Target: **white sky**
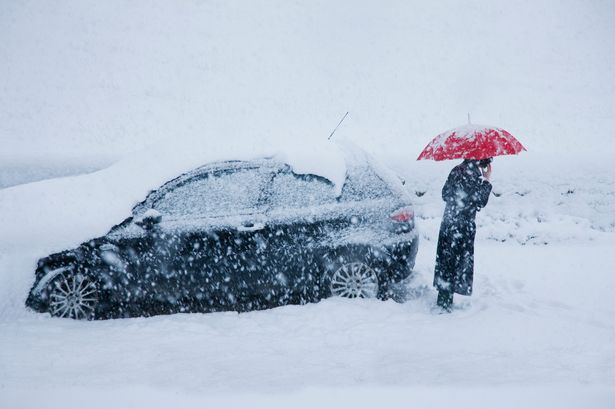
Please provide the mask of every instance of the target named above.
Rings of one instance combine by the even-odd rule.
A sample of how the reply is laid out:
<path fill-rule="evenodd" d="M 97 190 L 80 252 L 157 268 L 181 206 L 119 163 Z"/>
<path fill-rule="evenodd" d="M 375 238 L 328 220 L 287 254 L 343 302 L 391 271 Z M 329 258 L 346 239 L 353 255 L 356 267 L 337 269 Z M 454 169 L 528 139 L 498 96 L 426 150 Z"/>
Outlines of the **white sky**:
<path fill-rule="evenodd" d="M 5 155 L 119 154 L 162 141 L 197 140 L 215 143 L 232 141 L 257 145 L 262 139 L 325 138 L 346 110 L 351 113 L 338 132 L 375 152 L 407 152 L 412 159 L 436 133 L 464 123 L 470 111 L 475 122 L 502 126 L 518 137 L 532 151 L 615 150 L 614 132 L 615 79 L 615 3 L 607 1 L 402 1 L 246 1 L 242 2 L 166 1 L 61 1 L 53 2 L 0 2 L 0 141 Z"/>

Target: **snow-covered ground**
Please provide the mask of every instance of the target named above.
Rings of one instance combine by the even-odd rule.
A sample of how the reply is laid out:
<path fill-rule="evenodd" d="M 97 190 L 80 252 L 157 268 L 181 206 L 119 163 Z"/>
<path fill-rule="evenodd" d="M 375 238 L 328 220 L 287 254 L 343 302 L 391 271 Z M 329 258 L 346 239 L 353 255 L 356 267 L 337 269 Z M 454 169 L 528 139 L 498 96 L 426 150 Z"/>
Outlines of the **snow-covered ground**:
<path fill-rule="evenodd" d="M 403 402 L 412 402 L 415 392 L 421 401 L 448 400 L 426 394 L 426 390 L 447 395 L 452 400 L 460 391 L 477 389 L 486 396 L 475 396 L 469 401 L 483 403 L 495 394 L 507 400 L 519 395 L 521 401 L 536 394 L 551 405 L 524 407 L 590 407 L 569 405 L 568 394 L 608 399 L 603 402 L 615 403 L 615 353 L 612 290 L 615 284 L 611 269 L 615 259 L 612 240 L 588 245 L 520 246 L 516 244 L 479 243 L 477 254 L 477 283 L 474 298 L 459 301 L 459 309 L 449 316 L 434 315 L 429 311 L 435 297 L 431 289 L 404 303 L 332 299 L 313 305 L 287 307 L 243 314 L 229 313 L 182 315 L 100 322 L 76 322 L 35 315 L 0 322 L 1 401 L 44 402 L 46 407 L 75 407 L 87 397 L 94 401 L 142 394 L 199 401 L 250 398 L 258 402 L 288 402 L 289 396 L 319 399 L 332 394 L 347 395 L 347 401 L 355 403 L 361 394 L 383 396 L 402 407 L 396 397 L 405 396 Z M 434 246 L 428 242 L 421 250 L 418 269 L 424 275 L 433 264 Z"/>
<path fill-rule="evenodd" d="M 92 156 L 82 155 L 78 157 L 63 157 L 60 155 L 49 156 L 43 155 L 37 157 L 30 154 L 23 155 L 5 154 L 0 154 L 0 189 L 26 183 L 47 179 L 93 172 L 109 166 L 116 158 L 112 156 Z"/>
<path fill-rule="evenodd" d="M 608 1 L 370 1 L 130 1 L 60 0 L 52 2 L 0 1 L 0 275 L 0 408 L 65 407 L 262 407 L 463 407 L 615 408 L 615 171 L 611 168 L 615 149 L 615 55 L 613 48 L 615 7 Z M 404 303 L 331 299 L 317 304 L 246 313 L 192 314 L 96 322 L 59 320 L 25 310 L 23 303 L 34 277 L 36 259 L 102 234 L 128 214 L 131 206 L 159 183 L 224 152 L 246 157 L 276 145 L 320 146 L 345 111 L 351 112 L 334 137 L 354 140 L 403 176 L 415 203 L 421 236 L 416 279 L 398 288 Z M 437 234 L 443 207 L 438 193 L 453 163 L 415 162 L 422 147 L 439 132 L 465 122 L 469 111 L 473 121 L 501 126 L 519 138 L 529 150 L 520 156 L 495 159 L 493 175 L 494 194 L 477 219 L 475 295 L 456 298 L 458 308 L 449 316 L 430 312 L 436 295 L 431 286 Z M 307 169 L 322 163 L 302 163 L 292 155 L 286 158 Z"/>

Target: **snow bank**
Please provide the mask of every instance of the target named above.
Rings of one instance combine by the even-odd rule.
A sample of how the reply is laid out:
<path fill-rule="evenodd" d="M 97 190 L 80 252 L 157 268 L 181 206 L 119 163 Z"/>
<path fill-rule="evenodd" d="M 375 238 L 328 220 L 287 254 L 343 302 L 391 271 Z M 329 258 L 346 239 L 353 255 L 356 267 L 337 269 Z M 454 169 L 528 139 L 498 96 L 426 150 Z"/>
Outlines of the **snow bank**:
<path fill-rule="evenodd" d="M 91 409 L 105 409 L 109 407 L 138 407 L 144 405 L 151 409 L 166 409 L 170 407 L 179 407 L 187 409 L 208 408 L 242 409 L 247 406 L 258 409 L 304 409 L 323 408 L 328 409 L 352 407 L 358 409 L 372 409 L 376 404 L 391 409 L 414 407 L 434 409 L 487 409 L 491 408 L 506 409 L 577 409 L 581 408 L 610 409 L 615 401 L 615 390 L 607 387 L 580 387 L 573 385 L 565 387 L 539 387 L 525 388 L 500 386 L 495 388 L 477 387 L 456 388 L 416 386 L 411 387 L 393 386 L 346 387 L 340 388 L 312 388 L 280 394 L 260 393 L 218 395 L 214 394 L 201 395 L 193 392 L 181 394 L 162 388 L 143 387 L 99 388 L 57 388 L 53 389 L 37 388 L 35 392 L 27 388 L 9 389 L 0 400 L 7 407 L 44 407 L 48 409 L 78 409 L 86 406 Z"/>
<path fill-rule="evenodd" d="M 610 153 L 572 158 L 541 154 L 529 151 L 513 157 L 499 157 L 494 159 L 492 178 L 493 192 L 486 207 L 479 212 L 477 218 L 477 239 L 524 244 L 547 245 L 561 242 L 588 243 L 615 232 L 615 179 L 611 165 Z M 444 206 L 441 196 L 441 189 L 450 171 L 459 161 L 432 162 L 426 161 L 415 162 L 392 157 L 390 162 L 405 178 L 414 202 L 423 237 L 428 240 L 436 240 Z"/>
<path fill-rule="evenodd" d="M 89 173 L 108 167 L 118 159 L 112 156 L 94 155 L 67 156 L 59 155 L 47 156 L 43 155 L 39 156 L 30 154 L 20 155 L 4 155 L 0 152 L 0 189 L 16 185 L 33 182 L 46 179 Z"/>
<path fill-rule="evenodd" d="M 187 171 L 209 163 L 227 160 L 246 160 L 268 157 L 275 157 L 288 164 L 298 173 L 310 173 L 325 177 L 333 182 L 340 192 L 345 179 L 346 166 L 344 153 L 337 144 L 326 140 L 322 143 L 306 143 L 299 146 L 261 146 L 257 149 L 251 146 L 198 143 L 168 145 L 166 143 L 129 156 L 107 168 L 91 174 L 61 178 L 0 190 L 0 223 L 3 227 L 0 237 L 0 246 L 25 245 L 32 241 L 32 234 L 51 239 L 48 243 L 54 250 L 74 246 L 85 240 L 106 233 L 110 227 L 128 217 L 133 206 L 144 199 L 148 192 Z"/>

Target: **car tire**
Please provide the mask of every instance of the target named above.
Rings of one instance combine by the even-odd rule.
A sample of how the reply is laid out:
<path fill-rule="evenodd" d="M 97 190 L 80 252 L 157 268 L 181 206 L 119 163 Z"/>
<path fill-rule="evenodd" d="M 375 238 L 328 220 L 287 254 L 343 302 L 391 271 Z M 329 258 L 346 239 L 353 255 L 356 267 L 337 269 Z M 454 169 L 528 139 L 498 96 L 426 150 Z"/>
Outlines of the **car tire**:
<path fill-rule="evenodd" d="M 99 286 L 97 281 L 90 275 L 78 272 L 73 272 L 69 270 L 59 274 L 50 281 L 47 288 L 49 300 L 49 313 L 54 317 L 78 319 L 79 320 L 91 320 L 96 318 L 96 313 L 99 302 Z"/>
<path fill-rule="evenodd" d="M 343 252 L 334 252 L 332 256 L 327 257 L 328 261 L 325 273 L 322 276 L 320 285 L 321 291 L 321 298 L 336 297 L 336 296 L 348 298 L 382 298 L 383 288 L 387 286 L 382 281 L 377 266 L 377 261 L 373 257 L 369 257 L 369 252 L 358 252 L 354 251 L 349 253 Z"/>

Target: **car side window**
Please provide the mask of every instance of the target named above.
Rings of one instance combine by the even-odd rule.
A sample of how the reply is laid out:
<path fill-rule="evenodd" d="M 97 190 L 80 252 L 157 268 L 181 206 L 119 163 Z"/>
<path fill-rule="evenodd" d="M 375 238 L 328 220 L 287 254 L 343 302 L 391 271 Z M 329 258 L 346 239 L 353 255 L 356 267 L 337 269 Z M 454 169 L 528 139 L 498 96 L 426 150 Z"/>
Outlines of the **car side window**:
<path fill-rule="evenodd" d="M 157 198 L 152 207 L 172 219 L 184 218 L 192 216 L 201 217 L 217 217 L 227 215 L 244 214 L 251 213 L 258 210 L 259 200 L 266 173 L 256 168 L 242 168 L 210 172 L 206 174 L 197 176 L 184 182 Z"/>
<path fill-rule="evenodd" d="M 276 174 L 271 183 L 269 196 L 268 196 L 270 208 L 274 209 L 289 208 L 298 208 L 316 206 L 335 202 L 336 197 L 333 184 L 327 180 L 321 177 L 313 175 L 299 175 L 295 174 L 289 170 L 285 170 Z"/>

